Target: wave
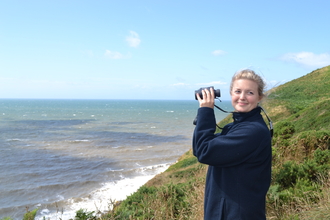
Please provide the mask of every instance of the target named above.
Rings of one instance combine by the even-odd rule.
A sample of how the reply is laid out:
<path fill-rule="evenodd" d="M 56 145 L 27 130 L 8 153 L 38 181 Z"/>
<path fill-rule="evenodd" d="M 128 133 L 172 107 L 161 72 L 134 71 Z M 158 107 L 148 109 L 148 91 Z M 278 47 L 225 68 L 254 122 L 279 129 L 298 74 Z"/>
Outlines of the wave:
<path fill-rule="evenodd" d="M 68 140 L 69 143 L 77 143 L 86 142 L 90 142 L 92 141 L 85 139 L 81 139 L 83 140 Z"/>
<path fill-rule="evenodd" d="M 35 220 L 50 219 L 74 219 L 76 213 L 79 209 L 83 209 L 87 211 L 96 211 L 105 212 L 112 209 L 112 204 L 118 201 L 124 200 L 128 196 L 135 192 L 143 185 L 148 181 L 158 174 L 165 171 L 169 166 L 169 164 L 161 164 L 152 166 L 140 167 L 138 170 L 141 175 L 130 178 L 125 178 L 115 181 L 104 183 L 102 184 L 101 188 L 94 190 L 90 194 L 83 198 L 71 198 L 59 203 L 52 204 L 61 209 L 60 205 L 65 205 L 66 209 L 60 212 L 57 210 L 48 208 L 42 208 L 40 212 L 36 217 Z M 149 170 L 154 170 L 153 174 L 148 173 Z"/>

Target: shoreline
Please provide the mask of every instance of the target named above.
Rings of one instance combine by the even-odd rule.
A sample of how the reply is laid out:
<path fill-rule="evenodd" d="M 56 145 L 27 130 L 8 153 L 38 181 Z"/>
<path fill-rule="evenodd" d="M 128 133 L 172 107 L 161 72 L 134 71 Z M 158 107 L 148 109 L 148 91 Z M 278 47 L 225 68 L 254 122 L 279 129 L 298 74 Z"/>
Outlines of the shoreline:
<path fill-rule="evenodd" d="M 39 208 L 35 220 L 52 219 L 56 219 L 60 218 L 64 220 L 74 218 L 78 210 L 83 209 L 90 212 L 95 211 L 99 211 L 103 213 L 112 209 L 112 204 L 118 202 L 125 200 L 128 196 L 135 192 L 142 186 L 157 175 L 166 171 L 171 164 L 160 164 L 152 166 L 157 171 L 153 174 L 136 176 L 132 178 L 125 178 L 118 181 L 103 183 L 102 187 L 89 193 L 88 197 L 80 198 L 71 198 L 65 201 L 70 204 L 68 204 L 67 210 L 62 207 L 58 207 L 57 210 L 50 210 L 46 208 L 40 208 L 42 204 L 38 204 L 35 208 Z"/>

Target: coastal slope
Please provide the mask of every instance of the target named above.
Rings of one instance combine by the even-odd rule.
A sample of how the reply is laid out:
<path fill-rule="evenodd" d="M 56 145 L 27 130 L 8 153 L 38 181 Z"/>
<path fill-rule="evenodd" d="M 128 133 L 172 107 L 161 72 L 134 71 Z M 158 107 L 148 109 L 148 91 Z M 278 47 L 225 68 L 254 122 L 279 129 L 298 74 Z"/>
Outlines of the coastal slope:
<path fill-rule="evenodd" d="M 330 161 L 330 66 L 316 70 L 299 78 L 274 88 L 268 91 L 268 96 L 262 105 L 272 119 L 274 124 L 273 153 L 272 184 L 267 195 L 267 219 L 330 219 L 330 211 L 328 205 L 330 201 L 329 181 Z M 207 166 L 199 163 L 190 150 L 164 172 L 156 176 L 103 217 L 110 219 L 203 219 L 203 199 L 205 179 Z M 220 122 L 220 127 L 232 121 L 231 115 Z"/>

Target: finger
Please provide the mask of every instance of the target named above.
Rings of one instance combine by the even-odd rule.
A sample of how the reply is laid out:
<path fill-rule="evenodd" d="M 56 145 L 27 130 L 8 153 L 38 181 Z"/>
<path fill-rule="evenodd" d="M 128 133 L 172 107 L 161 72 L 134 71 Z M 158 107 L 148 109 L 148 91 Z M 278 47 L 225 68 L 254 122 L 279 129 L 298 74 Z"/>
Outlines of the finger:
<path fill-rule="evenodd" d="M 214 89 L 212 88 L 210 88 L 210 92 L 212 96 L 213 98 L 214 96 Z"/>
<path fill-rule="evenodd" d="M 207 89 L 204 90 L 205 94 L 205 100 L 209 101 L 210 99 L 210 91 Z"/>
<path fill-rule="evenodd" d="M 214 89 L 212 88 L 210 88 L 210 93 L 211 97 L 209 98 L 214 99 L 215 95 L 214 97 Z"/>
<path fill-rule="evenodd" d="M 204 89 L 202 91 L 202 99 L 205 100 L 207 96 L 207 95 Z"/>
<path fill-rule="evenodd" d="M 201 97 L 200 97 L 199 93 L 196 93 L 197 100 L 200 102 L 201 101 Z"/>
<path fill-rule="evenodd" d="M 207 98 L 205 100 L 206 107 L 208 107 L 213 108 L 214 106 L 214 91 L 212 89 L 208 90 L 210 89 L 206 89 Z"/>
<path fill-rule="evenodd" d="M 204 107 L 205 97 L 205 93 L 202 89 L 201 94 L 201 96 L 198 92 L 197 94 L 197 98 L 199 102 L 199 106 L 202 107 Z"/>

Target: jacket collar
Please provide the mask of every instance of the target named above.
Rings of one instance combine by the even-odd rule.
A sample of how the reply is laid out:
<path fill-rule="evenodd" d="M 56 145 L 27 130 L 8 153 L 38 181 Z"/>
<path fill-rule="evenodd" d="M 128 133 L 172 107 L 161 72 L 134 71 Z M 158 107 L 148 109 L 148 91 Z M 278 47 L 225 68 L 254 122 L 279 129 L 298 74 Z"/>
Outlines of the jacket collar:
<path fill-rule="evenodd" d="M 261 109 L 258 105 L 257 107 L 249 112 L 233 112 L 233 116 L 234 122 L 241 122 L 247 119 L 248 118 L 253 116 L 257 114 L 258 112 L 260 115 Z"/>

